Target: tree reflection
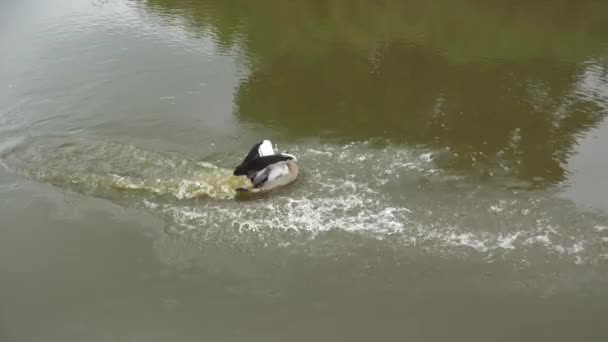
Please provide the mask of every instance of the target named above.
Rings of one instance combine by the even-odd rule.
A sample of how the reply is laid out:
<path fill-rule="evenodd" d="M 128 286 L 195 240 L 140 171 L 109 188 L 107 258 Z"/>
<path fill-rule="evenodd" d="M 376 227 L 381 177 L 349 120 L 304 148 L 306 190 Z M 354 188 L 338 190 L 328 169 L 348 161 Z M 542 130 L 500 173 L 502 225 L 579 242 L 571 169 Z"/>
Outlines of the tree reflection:
<path fill-rule="evenodd" d="M 384 139 L 397 143 L 432 145 L 452 152 L 443 166 L 489 174 L 504 172 L 528 179 L 562 180 L 565 175 L 563 164 L 579 134 L 598 124 L 606 113 L 606 100 L 588 95 L 581 82 L 589 67 L 607 70 L 600 61 L 608 43 L 608 23 L 602 14 L 608 12 L 608 2 L 555 0 L 549 5 L 515 1 L 357 1 L 267 1 L 263 2 L 206 0 L 202 1 L 149 0 L 149 7 L 161 11 L 173 11 L 187 18 L 191 29 L 213 31 L 222 47 L 239 46 L 249 57 L 251 73 L 238 87 L 235 112 L 241 120 L 272 125 L 295 137 L 319 136 L 342 140 Z"/>

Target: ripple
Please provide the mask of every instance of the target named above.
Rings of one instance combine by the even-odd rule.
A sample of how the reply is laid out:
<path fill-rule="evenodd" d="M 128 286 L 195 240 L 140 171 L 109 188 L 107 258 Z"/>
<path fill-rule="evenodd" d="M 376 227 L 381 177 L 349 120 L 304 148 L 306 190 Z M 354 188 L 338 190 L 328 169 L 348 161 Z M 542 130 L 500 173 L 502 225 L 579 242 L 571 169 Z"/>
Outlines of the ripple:
<path fill-rule="evenodd" d="M 393 145 L 378 147 L 367 142 L 342 145 L 330 144 L 308 144 L 288 147 L 300 159 L 302 175 L 294 185 L 266 196 L 247 200 L 235 200 L 235 187 L 247 185 L 242 177 L 233 177 L 230 170 L 207 162 L 191 160 L 176 153 L 164 154 L 145 150 L 136 146 L 98 141 L 88 138 L 35 138 L 5 149 L 1 159 L 10 169 L 31 178 L 92 196 L 108 199 L 120 205 L 139 208 L 150 212 L 164 220 L 169 234 L 189 235 L 202 243 L 228 242 L 283 247 L 313 243 L 335 232 L 384 241 L 397 248 L 417 248 L 443 257 L 476 258 L 490 262 L 499 258 L 511 258 L 520 261 L 538 257 L 563 259 L 575 264 L 605 262 L 608 250 L 604 237 L 608 219 L 600 214 L 579 211 L 571 202 L 558 198 L 553 190 L 535 191 L 508 188 L 496 181 L 483 182 L 439 169 L 435 163 L 439 151 Z M 242 156 L 236 153 L 222 156 L 224 165 L 236 165 Z"/>
<path fill-rule="evenodd" d="M 208 163 L 186 159 L 180 156 L 164 154 L 147 151 L 132 145 L 90 140 L 60 138 L 35 138 L 12 146 L 4 151 L 2 159 L 7 167 L 30 178 L 104 198 L 117 199 L 131 197 L 147 198 L 147 196 L 170 197 L 180 200 L 202 198 L 229 199 L 235 196 L 235 188 L 246 185 L 244 179 L 232 176 L 232 170 L 220 168 Z"/>

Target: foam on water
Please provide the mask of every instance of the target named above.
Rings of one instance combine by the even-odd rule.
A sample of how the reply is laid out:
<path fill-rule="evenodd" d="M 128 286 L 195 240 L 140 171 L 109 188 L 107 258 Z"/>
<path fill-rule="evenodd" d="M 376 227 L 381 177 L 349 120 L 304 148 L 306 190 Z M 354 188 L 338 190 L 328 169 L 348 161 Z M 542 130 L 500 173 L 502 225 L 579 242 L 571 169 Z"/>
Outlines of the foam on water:
<path fill-rule="evenodd" d="M 233 239 L 249 234 L 256 234 L 267 243 L 282 245 L 286 240 L 294 242 L 297 238 L 316 239 L 331 231 L 341 231 L 389 241 L 398 246 L 422 248 L 436 254 L 451 256 L 469 256 L 476 254 L 488 259 L 513 256 L 522 259 L 539 252 L 579 263 L 595 263 L 604 261 L 608 245 L 598 237 L 597 225 L 607 220 L 604 216 L 581 212 L 570 203 L 559 199 L 550 191 L 517 191 L 498 186 L 493 182 L 482 184 L 471 183 L 466 177 L 436 171 L 428 152 L 389 147 L 374 149 L 365 144 L 341 146 L 332 145 L 298 150 L 298 154 L 305 165 L 303 178 L 292 189 L 261 200 L 245 202 L 229 203 L 208 202 L 198 206 L 148 203 L 150 208 L 162 213 L 183 232 L 189 231 L 211 241 L 234 233 Z"/>
<path fill-rule="evenodd" d="M 511 189 L 497 181 L 484 182 L 440 168 L 435 163 L 437 155 L 445 152 L 398 146 L 373 146 L 369 143 L 333 144 L 306 144 L 288 147 L 299 158 L 302 175 L 294 185 L 270 195 L 250 200 L 234 200 L 234 188 L 247 185 L 245 179 L 231 176 L 231 170 L 206 162 L 198 162 L 177 155 L 151 152 L 133 146 L 87 140 L 79 141 L 45 138 L 24 143 L 3 153 L 2 160 L 14 170 L 38 180 L 110 200 L 121 205 L 143 208 L 166 221 L 167 232 L 190 236 L 206 242 L 229 241 L 243 243 L 254 241 L 265 245 L 288 246 L 317 240 L 334 231 L 384 241 L 397 248 L 416 248 L 447 257 L 471 257 L 475 255 L 489 261 L 499 258 L 527 259 L 537 254 L 568 260 L 574 263 L 592 263 L 605 262 L 608 251 L 605 229 L 608 219 L 597 213 L 582 212 L 569 202 L 558 198 L 552 190 L 535 191 Z M 236 165 L 242 156 L 236 153 L 223 156 L 225 165 Z"/>

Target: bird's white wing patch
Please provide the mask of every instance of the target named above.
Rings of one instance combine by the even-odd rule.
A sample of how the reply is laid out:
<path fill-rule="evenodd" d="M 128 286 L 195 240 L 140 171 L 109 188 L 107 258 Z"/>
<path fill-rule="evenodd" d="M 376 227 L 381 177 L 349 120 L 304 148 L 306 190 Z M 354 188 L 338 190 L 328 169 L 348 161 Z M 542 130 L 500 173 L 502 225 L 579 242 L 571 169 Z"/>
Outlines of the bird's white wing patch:
<path fill-rule="evenodd" d="M 258 149 L 258 153 L 260 157 L 268 156 L 270 155 L 274 155 L 275 153 L 272 144 L 270 140 L 263 140 Z"/>

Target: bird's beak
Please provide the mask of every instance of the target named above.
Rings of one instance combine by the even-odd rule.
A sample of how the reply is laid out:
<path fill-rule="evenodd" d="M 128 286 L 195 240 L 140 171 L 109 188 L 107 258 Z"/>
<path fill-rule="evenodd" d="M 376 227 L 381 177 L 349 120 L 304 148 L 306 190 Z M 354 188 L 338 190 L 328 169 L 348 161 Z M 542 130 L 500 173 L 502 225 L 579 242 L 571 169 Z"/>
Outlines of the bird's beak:
<path fill-rule="evenodd" d="M 289 152 L 286 152 L 282 153 L 283 155 L 291 157 L 295 162 L 297 162 L 297 158 L 293 155 L 288 153 Z"/>

